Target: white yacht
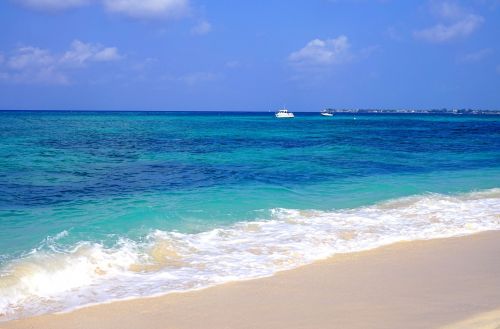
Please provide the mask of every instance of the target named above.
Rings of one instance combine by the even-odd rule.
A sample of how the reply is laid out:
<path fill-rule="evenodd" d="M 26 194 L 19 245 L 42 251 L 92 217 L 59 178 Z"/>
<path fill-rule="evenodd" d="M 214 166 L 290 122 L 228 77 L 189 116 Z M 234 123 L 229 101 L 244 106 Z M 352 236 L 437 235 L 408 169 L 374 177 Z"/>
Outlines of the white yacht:
<path fill-rule="evenodd" d="M 332 117 L 334 114 L 332 110 L 326 110 L 326 109 L 322 111 L 319 113 L 323 116 Z"/>
<path fill-rule="evenodd" d="M 282 109 L 275 113 L 275 117 L 278 118 L 294 118 L 294 114 L 286 109 Z"/>

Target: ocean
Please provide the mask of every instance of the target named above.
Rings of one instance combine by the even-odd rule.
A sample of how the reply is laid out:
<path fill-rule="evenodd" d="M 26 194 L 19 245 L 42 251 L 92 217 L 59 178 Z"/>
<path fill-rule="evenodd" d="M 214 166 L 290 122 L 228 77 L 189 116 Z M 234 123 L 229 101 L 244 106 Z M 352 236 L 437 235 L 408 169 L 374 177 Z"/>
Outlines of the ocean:
<path fill-rule="evenodd" d="M 69 310 L 91 304 L 198 289 L 230 281 L 264 277 L 338 254 L 370 249 L 396 242 L 457 236 L 500 229 L 500 117 L 487 115 L 339 114 L 330 118 L 314 113 L 296 113 L 295 119 L 276 119 L 272 113 L 189 112 L 26 112 L 0 111 L 0 321 Z"/>

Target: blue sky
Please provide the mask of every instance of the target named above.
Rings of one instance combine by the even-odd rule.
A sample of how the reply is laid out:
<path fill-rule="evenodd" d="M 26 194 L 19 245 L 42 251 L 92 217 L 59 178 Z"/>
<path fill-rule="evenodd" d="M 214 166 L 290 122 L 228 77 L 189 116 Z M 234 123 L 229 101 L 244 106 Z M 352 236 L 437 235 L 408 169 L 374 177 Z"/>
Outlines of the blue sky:
<path fill-rule="evenodd" d="M 342 108 L 471 108 L 500 110 L 500 0 L 443 1 L 379 0 L 259 0 L 253 1 L 207 0 L 5 0 L 0 6 L 0 109 L 91 110 L 274 110 L 284 105 L 294 111 L 318 111 L 325 107 Z"/>

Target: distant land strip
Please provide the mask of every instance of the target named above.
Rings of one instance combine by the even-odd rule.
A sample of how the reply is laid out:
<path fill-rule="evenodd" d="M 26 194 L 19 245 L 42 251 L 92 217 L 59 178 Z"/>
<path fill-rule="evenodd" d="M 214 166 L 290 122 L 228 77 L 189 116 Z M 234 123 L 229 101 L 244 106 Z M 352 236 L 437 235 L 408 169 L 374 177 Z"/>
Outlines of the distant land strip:
<path fill-rule="evenodd" d="M 406 114 L 445 114 L 468 115 L 500 115 L 500 110 L 486 110 L 464 109 L 399 109 L 339 109 L 329 108 L 325 110 L 331 111 L 337 113 L 366 113 L 399 114 L 397 113 Z"/>

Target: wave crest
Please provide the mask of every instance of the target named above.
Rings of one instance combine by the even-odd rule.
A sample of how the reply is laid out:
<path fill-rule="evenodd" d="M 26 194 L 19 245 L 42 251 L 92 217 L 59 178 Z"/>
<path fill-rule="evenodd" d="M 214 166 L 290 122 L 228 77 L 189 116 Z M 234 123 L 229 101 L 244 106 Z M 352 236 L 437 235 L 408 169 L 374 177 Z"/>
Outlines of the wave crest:
<path fill-rule="evenodd" d="M 81 242 L 67 250 L 36 251 L 25 257 L 8 263 L 0 271 L 0 320 L 8 320 L 48 312 L 62 311 L 88 304 L 201 288 L 225 282 L 267 276 L 279 271 L 296 267 L 340 253 L 357 252 L 396 242 L 457 236 L 483 231 L 500 229 L 500 188 L 452 196 L 430 194 L 397 199 L 370 206 L 344 210 L 330 211 L 283 209 L 271 209 L 271 219 L 238 223 L 232 226 L 195 234 L 187 234 L 154 230 L 140 242 L 122 238 L 117 245 L 110 248 L 97 243 Z M 69 233 L 63 231 L 55 240 Z"/>

